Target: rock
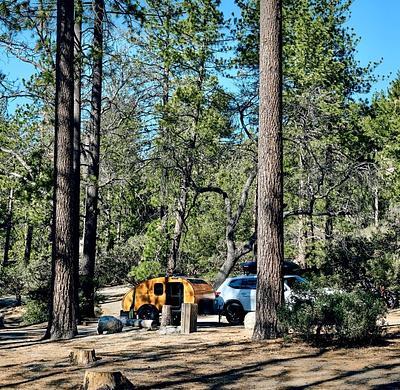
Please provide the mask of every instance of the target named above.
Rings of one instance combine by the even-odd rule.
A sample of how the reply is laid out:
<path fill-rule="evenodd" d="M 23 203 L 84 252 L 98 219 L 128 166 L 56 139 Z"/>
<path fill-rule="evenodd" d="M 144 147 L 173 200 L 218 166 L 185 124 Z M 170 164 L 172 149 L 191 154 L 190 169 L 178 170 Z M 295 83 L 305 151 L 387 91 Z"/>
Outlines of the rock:
<path fill-rule="evenodd" d="M 99 334 L 103 334 L 103 332 L 107 332 L 107 334 L 116 333 L 118 333 L 122 331 L 123 325 L 121 321 L 117 318 L 112 316 L 103 316 L 99 318 L 98 322 L 98 326 L 97 330 Z"/>
<path fill-rule="evenodd" d="M 83 390 L 133 390 L 134 388 L 133 384 L 119 371 L 97 371 L 91 370 L 85 372 L 85 374 L 83 386 Z"/>
<path fill-rule="evenodd" d="M 254 330 L 255 322 L 255 312 L 251 312 L 247 313 L 244 319 L 244 325 L 245 329 L 251 330 L 252 331 Z"/>
<path fill-rule="evenodd" d="M 70 363 L 74 365 L 87 365 L 95 361 L 96 361 L 95 351 L 94 349 L 88 350 L 90 349 L 76 349 L 78 350 L 71 351 L 69 356 L 70 360 Z"/>
<path fill-rule="evenodd" d="M 181 332 L 181 327 L 179 326 L 163 326 L 165 327 L 160 327 L 159 332 L 157 332 L 161 335 L 176 334 L 180 334 Z"/>

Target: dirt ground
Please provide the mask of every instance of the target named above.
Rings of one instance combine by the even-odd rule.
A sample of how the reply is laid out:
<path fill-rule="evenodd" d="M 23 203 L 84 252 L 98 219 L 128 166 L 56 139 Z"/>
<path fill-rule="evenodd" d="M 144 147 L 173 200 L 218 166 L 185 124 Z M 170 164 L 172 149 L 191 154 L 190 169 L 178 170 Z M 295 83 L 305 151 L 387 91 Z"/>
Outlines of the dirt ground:
<path fill-rule="evenodd" d="M 81 336 L 73 340 L 58 342 L 43 342 L 38 340 L 43 333 L 43 325 L 24 327 L 8 325 L 6 329 L 0 330 L 0 389 L 78 389 L 83 380 L 85 369 L 122 371 L 139 389 L 347 389 L 400 389 L 400 337 L 392 336 L 384 346 L 352 349 L 317 349 L 298 343 L 291 343 L 282 341 L 257 343 L 251 342 L 250 335 L 243 327 L 233 327 L 218 323 L 215 316 L 200 318 L 199 332 L 189 335 L 160 335 L 155 331 L 143 331 L 129 330 L 115 335 L 95 335 L 95 324 L 78 328 Z M 69 352 L 75 348 L 94 348 L 99 359 L 92 366 L 85 368 L 71 366 L 68 361 Z M 104 314 L 117 314 L 122 289 L 106 291 L 106 302 L 103 307 Z M 391 313 L 392 330 L 397 320 L 400 325 L 400 310 Z"/>

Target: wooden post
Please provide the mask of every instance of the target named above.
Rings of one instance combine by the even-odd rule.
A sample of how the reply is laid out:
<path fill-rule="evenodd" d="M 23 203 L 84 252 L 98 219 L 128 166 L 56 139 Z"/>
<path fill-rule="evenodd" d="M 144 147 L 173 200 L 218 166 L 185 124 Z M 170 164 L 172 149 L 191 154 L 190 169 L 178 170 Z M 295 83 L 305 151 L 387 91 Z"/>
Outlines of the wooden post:
<path fill-rule="evenodd" d="M 162 308 L 161 327 L 169 326 L 172 325 L 172 306 L 170 305 L 164 305 Z"/>
<path fill-rule="evenodd" d="M 184 334 L 189 334 L 197 331 L 197 317 L 198 309 L 197 304 L 186 303 L 182 303 L 181 310 L 181 333 Z"/>
<path fill-rule="evenodd" d="M 86 371 L 85 374 L 83 386 L 83 390 L 97 390 L 101 389 L 116 390 L 120 389 L 129 390 L 134 389 L 133 385 L 121 372 L 117 371 L 96 371 Z"/>

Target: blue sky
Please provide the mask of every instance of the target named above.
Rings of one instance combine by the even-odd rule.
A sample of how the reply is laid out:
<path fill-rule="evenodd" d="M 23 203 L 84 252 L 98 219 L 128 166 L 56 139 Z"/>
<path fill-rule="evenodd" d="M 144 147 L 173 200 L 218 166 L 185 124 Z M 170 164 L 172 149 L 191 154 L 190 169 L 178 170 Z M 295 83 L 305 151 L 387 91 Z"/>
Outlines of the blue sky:
<path fill-rule="evenodd" d="M 349 26 L 354 28 L 355 32 L 361 39 L 359 44 L 357 57 L 362 65 L 366 65 L 370 61 L 379 61 L 382 57 L 382 63 L 377 67 L 376 74 L 378 75 L 389 76 L 372 87 L 374 92 L 387 88 L 391 80 L 395 78 L 397 73 L 400 68 L 400 26 L 399 22 L 400 10 L 400 0 L 354 0 L 351 17 L 349 21 Z"/>
<path fill-rule="evenodd" d="M 387 89 L 390 81 L 394 79 L 400 67 L 400 52 L 399 48 L 400 36 L 399 18 L 400 14 L 400 0 L 353 0 L 353 4 L 351 8 L 351 16 L 347 26 L 354 28 L 354 32 L 361 38 L 358 48 L 357 58 L 362 65 L 366 65 L 370 61 L 383 61 L 376 70 L 376 75 L 385 77 L 377 82 L 373 87 L 371 93 L 378 91 Z M 2 51 L 0 54 L 0 71 L 4 72 L 13 80 L 24 78 L 28 78 L 32 71 L 32 67 L 15 59 L 7 59 Z M 233 0 L 222 0 L 222 9 L 228 17 L 232 11 L 238 12 Z"/>
<path fill-rule="evenodd" d="M 351 9 L 351 16 L 348 22 L 348 26 L 353 28 L 357 36 L 361 39 L 358 46 L 358 52 L 356 56 L 361 65 L 367 65 L 370 61 L 374 62 L 382 60 L 382 62 L 377 68 L 375 74 L 378 76 L 385 76 L 384 79 L 380 79 L 372 88 L 371 94 L 378 91 L 387 89 L 391 80 L 396 76 L 398 70 L 400 70 L 400 25 L 399 21 L 400 15 L 400 0 L 354 0 Z M 222 0 L 221 5 L 225 14 L 228 15 L 233 11 L 237 11 L 233 0 Z"/>

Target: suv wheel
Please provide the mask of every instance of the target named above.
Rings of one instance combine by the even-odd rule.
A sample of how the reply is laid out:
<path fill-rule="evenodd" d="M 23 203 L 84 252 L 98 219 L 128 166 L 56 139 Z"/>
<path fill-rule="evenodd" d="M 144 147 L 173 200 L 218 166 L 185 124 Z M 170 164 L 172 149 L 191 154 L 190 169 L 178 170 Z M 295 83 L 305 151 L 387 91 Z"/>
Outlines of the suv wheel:
<path fill-rule="evenodd" d="M 231 302 L 226 305 L 225 310 L 225 315 L 228 322 L 232 325 L 239 325 L 243 323 L 245 315 L 245 313 L 241 304 L 237 302 Z"/>

